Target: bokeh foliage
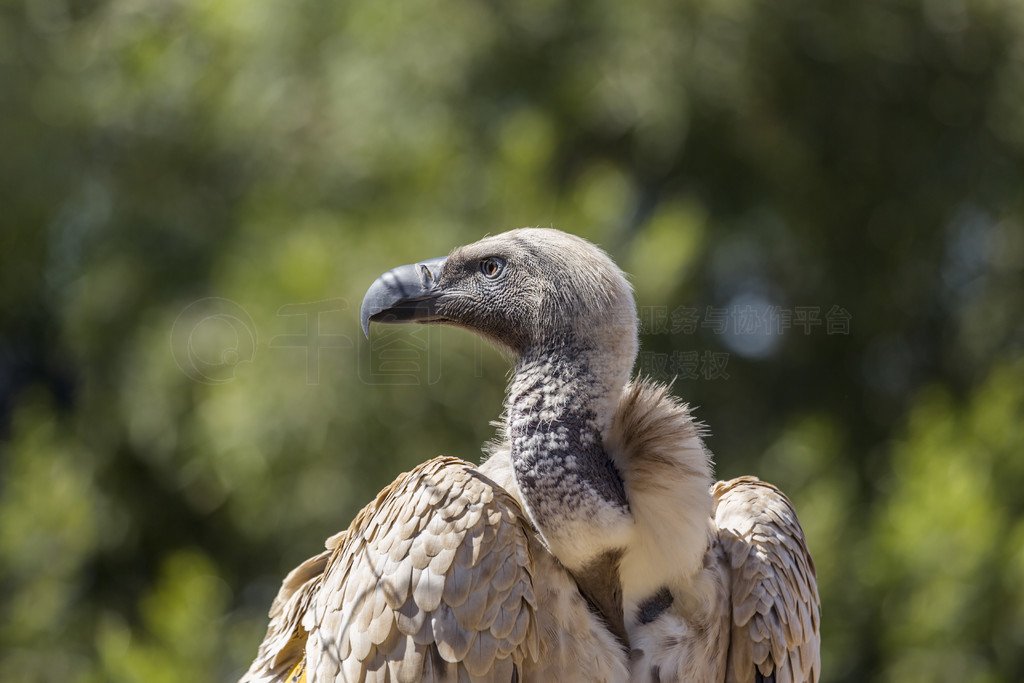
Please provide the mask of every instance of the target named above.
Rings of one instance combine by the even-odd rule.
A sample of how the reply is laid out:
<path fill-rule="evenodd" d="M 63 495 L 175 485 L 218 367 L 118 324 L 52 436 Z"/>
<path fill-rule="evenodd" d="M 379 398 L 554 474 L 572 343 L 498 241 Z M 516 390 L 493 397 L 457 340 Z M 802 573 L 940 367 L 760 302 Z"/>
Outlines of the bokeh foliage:
<path fill-rule="evenodd" d="M 499 413 L 507 362 L 461 331 L 439 330 L 405 384 L 378 383 L 355 314 L 363 291 L 379 272 L 510 227 L 549 224 L 598 241 L 632 274 L 645 324 L 642 369 L 668 375 L 680 353 L 728 353 L 727 378 L 679 378 L 674 387 L 709 425 L 720 477 L 752 473 L 781 485 L 796 502 L 818 565 L 823 605 L 825 681 L 1014 681 L 1024 679 L 1024 305 L 1024 6 L 1014 0 L 644 1 L 459 1 L 1 0 L 0 5 L 0 551 L 0 681 L 211 681 L 237 678 L 255 651 L 277 583 L 399 472 L 440 452 L 474 459 Z M 776 335 L 674 325 L 680 305 L 697 312 L 837 307 L 850 315 L 848 335 L 792 326 Z M 329 343 L 313 357 L 301 342 L 313 310 Z"/>

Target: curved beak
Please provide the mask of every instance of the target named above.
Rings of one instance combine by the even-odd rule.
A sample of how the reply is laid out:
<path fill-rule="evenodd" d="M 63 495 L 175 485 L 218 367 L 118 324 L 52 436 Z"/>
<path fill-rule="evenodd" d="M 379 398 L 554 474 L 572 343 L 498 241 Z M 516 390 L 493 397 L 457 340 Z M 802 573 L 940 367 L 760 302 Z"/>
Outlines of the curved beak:
<path fill-rule="evenodd" d="M 369 322 L 397 323 L 412 322 L 423 323 L 441 319 L 435 309 L 436 302 L 442 291 L 436 286 L 447 257 L 439 257 L 413 264 L 400 266 L 383 274 L 374 281 L 366 292 L 361 307 L 361 323 L 364 334 L 368 337 Z"/>

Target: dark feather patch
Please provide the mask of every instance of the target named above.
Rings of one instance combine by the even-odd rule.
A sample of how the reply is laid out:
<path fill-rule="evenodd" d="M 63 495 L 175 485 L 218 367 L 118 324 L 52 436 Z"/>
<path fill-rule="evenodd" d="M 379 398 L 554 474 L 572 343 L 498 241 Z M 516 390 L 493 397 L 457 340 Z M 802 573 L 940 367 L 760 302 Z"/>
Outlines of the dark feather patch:
<path fill-rule="evenodd" d="M 640 624 L 648 624 L 654 621 L 673 604 L 673 596 L 667 587 L 663 587 L 651 596 L 639 603 L 637 610 L 639 615 L 637 617 Z"/>

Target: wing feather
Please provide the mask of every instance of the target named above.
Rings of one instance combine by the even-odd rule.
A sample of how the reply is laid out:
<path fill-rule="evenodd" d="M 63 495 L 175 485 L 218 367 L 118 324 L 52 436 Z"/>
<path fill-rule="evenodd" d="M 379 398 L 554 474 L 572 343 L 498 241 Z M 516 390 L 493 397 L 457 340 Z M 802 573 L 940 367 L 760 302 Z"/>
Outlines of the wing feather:
<path fill-rule="evenodd" d="M 732 616 L 733 622 L 726 680 L 730 683 L 746 683 L 769 678 L 777 683 L 815 683 L 820 674 L 819 600 L 814 566 L 792 504 L 777 488 L 754 477 L 743 477 L 726 482 L 718 482 L 713 489 L 716 504 L 715 517 L 719 541 L 727 554 L 731 568 Z"/>
<path fill-rule="evenodd" d="M 301 563 L 286 576 L 269 612 L 270 621 L 265 638 L 251 667 L 242 679 L 242 683 L 258 683 L 282 680 L 302 661 L 309 624 L 304 626 L 303 619 L 319 588 L 321 578 L 333 550 L 329 549 Z M 329 543 L 343 536 L 344 532 L 329 539 Z"/>
<path fill-rule="evenodd" d="M 304 665 L 310 681 L 434 680 L 471 681 L 509 680 L 525 658 L 536 659 L 536 637 L 533 559 L 528 549 L 527 527 L 520 507 L 503 489 L 469 464 L 453 458 L 436 458 L 399 477 L 358 514 L 348 531 L 330 538 L 327 550 L 289 573 L 271 610 L 271 624 L 258 656 L 243 683 L 284 681 L 294 666 Z"/>

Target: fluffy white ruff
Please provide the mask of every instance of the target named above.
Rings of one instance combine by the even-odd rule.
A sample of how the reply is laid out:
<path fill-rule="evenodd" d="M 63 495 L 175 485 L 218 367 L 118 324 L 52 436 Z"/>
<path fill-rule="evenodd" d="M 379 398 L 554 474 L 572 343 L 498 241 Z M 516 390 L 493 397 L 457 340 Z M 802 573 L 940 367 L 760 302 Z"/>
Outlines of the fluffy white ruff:
<path fill-rule="evenodd" d="M 694 581 L 701 570 L 712 534 L 713 500 L 709 490 L 713 481 L 710 457 L 701 440 L 700 425 L 691 418 L 688 406 L 670 394 L 669 387 L 640 378 L 624 388 L 606 436 L 606 447 L 622 477 L 634 522 L 633 533 L 620 564 L 624 608 L 627 626 L 635 613 L 637 604 L 666 585 L 675 593 Z"/>

